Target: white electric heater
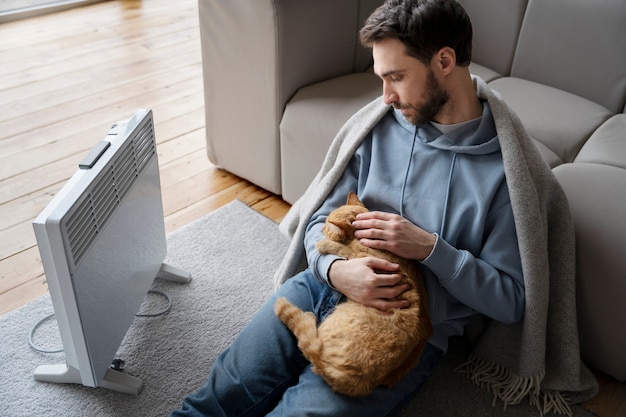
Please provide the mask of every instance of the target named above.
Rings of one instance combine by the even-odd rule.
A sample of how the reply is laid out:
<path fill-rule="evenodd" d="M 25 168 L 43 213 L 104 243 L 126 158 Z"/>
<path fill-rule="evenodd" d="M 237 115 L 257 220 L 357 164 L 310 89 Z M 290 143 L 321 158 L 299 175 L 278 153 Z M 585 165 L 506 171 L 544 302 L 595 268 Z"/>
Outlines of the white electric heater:
<path fill-rule="evenodd" d="M 102 387 L 126 393 L 138 394 L 143 386 L 142 380 L 112 368 L 111 364 L 119 347 L 156 276 L 178 282 L 188 282 L 191 278 L 189 274 L 163 263 L 167 250 L 156 146 L 151 110 L 140 109 L 129 120 L 115 124 L 104 139 L 81 162 L 77 171 L 34 221 L 33 225 L 65 353 L 66 364 L 39 366 L 35 372 L 35 380 L 62 383 L 76 383 L 92 387 Z"/>

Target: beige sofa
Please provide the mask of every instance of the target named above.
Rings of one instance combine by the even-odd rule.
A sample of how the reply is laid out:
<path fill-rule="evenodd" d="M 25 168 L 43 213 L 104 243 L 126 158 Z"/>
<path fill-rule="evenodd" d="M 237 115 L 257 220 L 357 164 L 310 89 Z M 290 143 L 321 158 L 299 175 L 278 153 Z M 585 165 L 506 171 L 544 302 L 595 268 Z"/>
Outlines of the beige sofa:
<path fill-rule="evenodd" d="M 576 223 L 578 271 L 577 284 L 578 314 L 582 353 L 587 364 L 621 380 L 626 380 L 626 238 L 626 0 L 461 0 L 474 24 L 474 53 L 471 71 L 487 81 L 514 107 L 568 195 Z M 200 0 L 199 5 L 204 75 L 208 156 L 213 163 L 279 195 L 289 202 L 295 202 L 315 174 L 334 134 L 353 112 L 381 94 L 381 83 L 371 72 L 371 53 L 359 46 L 357 29 L 381 0 Z"/>

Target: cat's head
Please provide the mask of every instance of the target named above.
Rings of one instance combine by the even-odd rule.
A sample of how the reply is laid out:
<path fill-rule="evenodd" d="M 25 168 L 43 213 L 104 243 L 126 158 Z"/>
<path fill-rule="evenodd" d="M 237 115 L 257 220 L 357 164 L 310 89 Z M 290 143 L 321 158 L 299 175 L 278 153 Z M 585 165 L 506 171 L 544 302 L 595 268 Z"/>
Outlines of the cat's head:
<path fill-rule="evenodd" d="M 328 239 L 339 242 L 348 242 L 354 238 L 354 228 L 352 227 L 352 223 L 356 218 L 357 215 L 368 211 L 355 193 L 349 192 L 347 199 L 346 204 L 339 207 L 331 212 L 326 220 L 326 223 L 323 229 L 324 236 Z"/>

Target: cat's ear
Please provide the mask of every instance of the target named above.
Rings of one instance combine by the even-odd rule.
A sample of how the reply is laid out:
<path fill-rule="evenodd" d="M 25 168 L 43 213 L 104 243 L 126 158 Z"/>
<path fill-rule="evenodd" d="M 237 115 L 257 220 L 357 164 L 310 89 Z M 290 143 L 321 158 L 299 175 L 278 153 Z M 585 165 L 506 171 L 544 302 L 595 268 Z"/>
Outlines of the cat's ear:
<path fill-rule="evenodd" d="M 324 236 L 332 241 L 341 242 L 345 241 L 346 237 L 346 233 L 341 226 L 333 223 L 328 222 L 324 225 L 323 230 Z"/>
<path fill-rule="evenodd" d="M 358 197 L 355 192 L 350 191 L 347 197 L 347 201 L 346 204 L 349 205 L 353 205 L 358 206 L 365 207 Z"/>

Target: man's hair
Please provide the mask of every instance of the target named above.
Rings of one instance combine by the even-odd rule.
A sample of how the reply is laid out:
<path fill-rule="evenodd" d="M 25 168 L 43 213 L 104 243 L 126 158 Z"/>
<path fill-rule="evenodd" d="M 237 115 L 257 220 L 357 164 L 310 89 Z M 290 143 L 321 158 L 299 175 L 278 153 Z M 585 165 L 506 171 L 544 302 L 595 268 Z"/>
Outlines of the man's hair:
<path fill-rule="evenodd" d="M 377 8 L 367 20 L 364 26 L 360 31 L 360 38 L 363 45 L 370 48 L 378 41 L 386 39 L 398 39 L 405 45 L 407 55 L 414 57 L 424 64 L 429 64 L 435 53 L 444 47 L 451 47 L 455 52 L 457 66 L 468 66 L 471 60 L 472 46 L 472 27 L 470 19 L 463 7 L 455 0 L 387 0 L 384 4 Z"/>

